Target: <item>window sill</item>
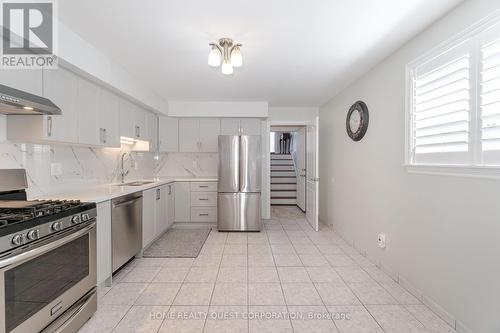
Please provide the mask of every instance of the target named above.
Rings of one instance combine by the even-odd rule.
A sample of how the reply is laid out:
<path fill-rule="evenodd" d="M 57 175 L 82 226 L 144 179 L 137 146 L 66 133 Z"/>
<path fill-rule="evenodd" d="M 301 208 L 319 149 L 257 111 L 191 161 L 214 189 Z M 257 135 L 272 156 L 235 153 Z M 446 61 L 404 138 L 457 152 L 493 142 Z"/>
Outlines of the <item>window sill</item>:
<path fill-rule="evenodd" d="M 471 166 L 449 165 L 414 164 L 403 164 L 409 174 L 433 175 L 436 176 L 448 176 L 468 178 L 500 179 L 500 167 L 494 166 Z"/>

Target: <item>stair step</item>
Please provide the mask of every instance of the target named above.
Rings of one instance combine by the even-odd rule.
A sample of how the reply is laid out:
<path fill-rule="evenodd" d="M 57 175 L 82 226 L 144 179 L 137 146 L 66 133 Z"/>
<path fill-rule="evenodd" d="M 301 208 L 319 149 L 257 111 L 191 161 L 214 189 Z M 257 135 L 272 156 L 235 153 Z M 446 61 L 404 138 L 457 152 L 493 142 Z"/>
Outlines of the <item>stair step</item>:
<path fill-rule="evenodd" d="M 284 184 L 282 183 L 291 184 L 296 184 L 296 178 L 294 177 L 272 177 L 271 180 L 271 184 Z"/>
<path fill-rule="evenodd" d="M 277 160 L 272 160 L 271 162 L 271 166 L 276 165 L 293 165 L 293 160 L 291 159 L 289 160 L 279 159 Z"/>
<path fill-rule="evenodd" d="M 290 154 L 271 154 L 271 160 L 290 160 L 292 159 Z"/>
<path fill-rule="evenodd" d="M 293 165 L 271 165 L 271 171 L 295 171 L 295 170 Z"/>
<path fill-rule="evenodd" d="M 291 184 L 285 184 L 287 183 L 282 184 L 278 183 L 279 184 L 275 184 L 271 183 L 271 191 L 278 190 L 296 190 L 297 185 L 295 183 Z"/>
<path fill-rule="evenodd" d="M 279 176 L 286 177 L 294 177 L 296 176 L 294 171 L 271 171 L 271 178 L 276 177 L 281 177 Z"/>
<path fill-rule="evenodd" d="M 296 190 L 271 190 L 271 198 L 296 198 Z"/>
<path fill-rule="evenodd" d="M 271 205 L 296 205 L 297 203 L 296 199 L 271 199 Z"/>

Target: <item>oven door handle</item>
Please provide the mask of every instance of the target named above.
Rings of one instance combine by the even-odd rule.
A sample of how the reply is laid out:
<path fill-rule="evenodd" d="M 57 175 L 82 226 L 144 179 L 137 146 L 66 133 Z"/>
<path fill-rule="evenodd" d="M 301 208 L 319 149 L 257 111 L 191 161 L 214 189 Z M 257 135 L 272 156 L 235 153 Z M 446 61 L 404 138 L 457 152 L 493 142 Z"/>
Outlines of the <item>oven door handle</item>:
<path fill-rule="evenodd" d="M 0 269 L 3 269 L 11 265 L 19 263 L 19 262 L 31 259 L 57 248 L 78 238 L 88 233 L 91 229 L 95 227 L 95 221 L 87 226 L 81 229 L 62 238 L 56 240 L 49 243 L 21 253 L 4 259 L 0 260 Z"/>

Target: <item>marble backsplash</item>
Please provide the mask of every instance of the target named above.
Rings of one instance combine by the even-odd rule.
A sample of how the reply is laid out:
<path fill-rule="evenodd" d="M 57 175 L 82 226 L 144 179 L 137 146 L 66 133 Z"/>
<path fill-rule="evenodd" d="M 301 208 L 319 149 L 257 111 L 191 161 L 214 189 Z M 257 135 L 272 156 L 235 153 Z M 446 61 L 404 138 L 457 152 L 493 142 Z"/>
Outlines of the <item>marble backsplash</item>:
<path fill-rule="evenodd" d="M 120 182 L 120 161 L 122 153 L 127 152 L 127 145 L 121 148 L 95 148 L 75 146 L 7 143 L 0 143 L 0 169 L 17 168 L 26 168 L 29 186 L 27 190 L 30 199 L 42 196 L 98 185 Z M 158 155 L 147 152 L 131 152 L 125 159 L 124 167 L 129 172 L 125 180 L 148 179 L 156 177 L 185 176 L 200 177 L 217 175 L 217 154 L 201 153 L 166 153 Z"/>

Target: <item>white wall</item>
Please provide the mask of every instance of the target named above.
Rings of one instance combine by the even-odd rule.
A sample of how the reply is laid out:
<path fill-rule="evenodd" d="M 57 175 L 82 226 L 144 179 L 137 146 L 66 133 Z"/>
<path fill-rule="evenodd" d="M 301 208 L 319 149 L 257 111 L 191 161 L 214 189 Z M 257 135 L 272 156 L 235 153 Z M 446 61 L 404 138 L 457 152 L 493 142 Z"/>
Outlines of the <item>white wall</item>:
<path fill-rule="evenodd" d="M 320 109 L 320 175 L 321 179 L 320 212 L 322 220 L 333 224 L 336 231 L 359 249 L 366 252 L 369 258 L 408 281 L 413 287 L 446 310 L 448 315 L 458 320 L 457 327 L 461 329 L 464 325 L 477 333 L 500 333 L 500 215 L 499 210 L 500 180 L 408 174 L 404 167 L 405 64 L 491 13 L 500 6 L 499 0 L 470 0 L 463 3 L 355 82 Z M 350 105 L 358 100 L 365 100 L 370 111 L 370 124 L 365 138 L 357 143 L 350 140 L 345 132 L 345 118 Z M 376 239 L 379 232 L 387 233 L 388 248 L 383 250 L 377 248 Z"/>
<path fill-rule="evenodd" d="M 274 123 L 277 122 L 282 122 L 285 124 L 293 124 L 299 122 L 309 121 L 313 121 L 315 117 L 319 115 L 319 108 L 315 107 L 269 107 L 269 111 L 268 120 Z"/>

